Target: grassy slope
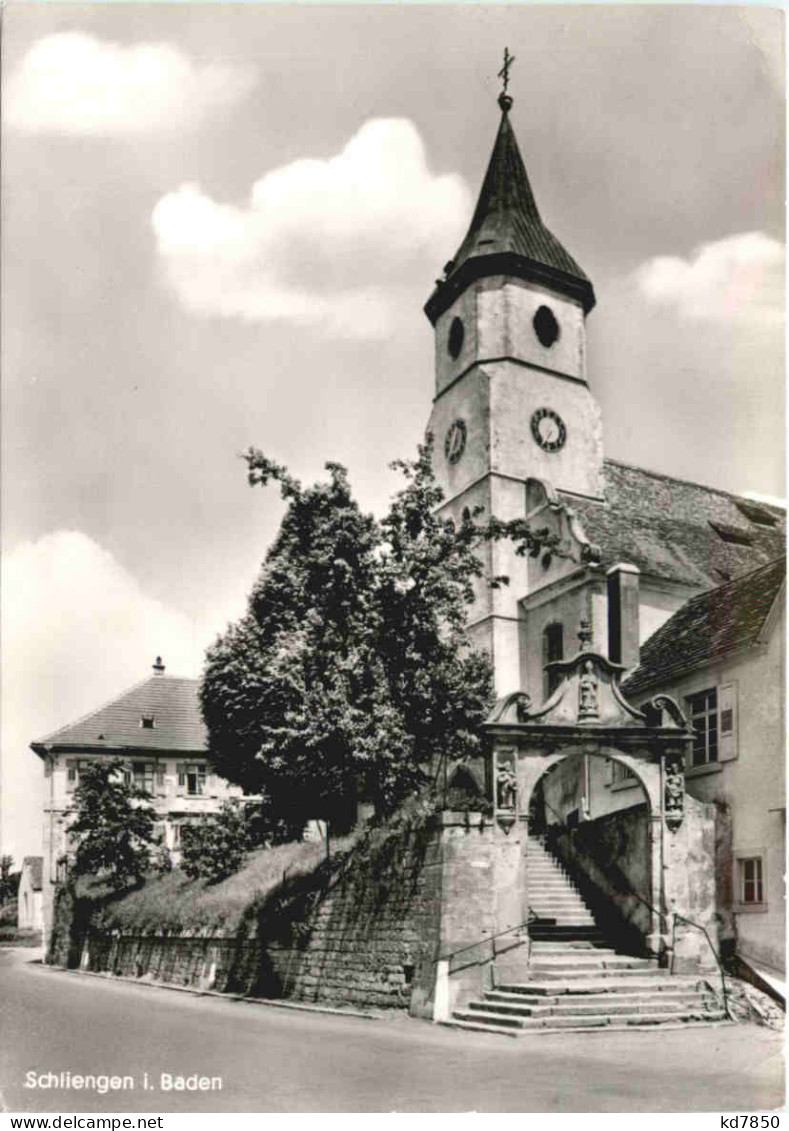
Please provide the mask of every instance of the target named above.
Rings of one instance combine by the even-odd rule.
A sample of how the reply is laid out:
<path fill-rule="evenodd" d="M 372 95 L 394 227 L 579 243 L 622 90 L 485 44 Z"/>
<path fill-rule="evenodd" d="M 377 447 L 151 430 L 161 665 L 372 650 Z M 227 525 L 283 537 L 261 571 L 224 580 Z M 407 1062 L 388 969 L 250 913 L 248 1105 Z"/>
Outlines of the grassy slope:
<path fill-rule="evenodd" d="M 241 870 L 220 883 L 212 885 L 200 880 L 190 881 L 179 870 L 160 876 L 150 875 L 142 886 L 121 897 L 110 897 L 106 887 L 97 881 L 86 880 L 79 883 L 79 894 L 103 905 L 94 917 L 95 924 L 132 933 L 149 930 L 182 931 L 211 928 L 232 935 L 248 906 L 281 884 L 285 875 L 289 879 L 312 872 L 326 856 L 324 843 L 303 842 L 286 844 L 256 851 L 250 855 Z M 353 835 L 331 842 L 332 855 L 348 850 L 357 838 Z"/>

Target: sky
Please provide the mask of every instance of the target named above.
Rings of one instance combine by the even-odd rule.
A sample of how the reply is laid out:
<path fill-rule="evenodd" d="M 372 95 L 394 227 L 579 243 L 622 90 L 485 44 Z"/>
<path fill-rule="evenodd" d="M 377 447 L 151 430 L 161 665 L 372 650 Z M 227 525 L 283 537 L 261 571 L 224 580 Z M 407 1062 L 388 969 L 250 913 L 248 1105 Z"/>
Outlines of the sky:
<path fill-rule="evenodd" d="M 465 233 L 498 126 L 498 72 L 505 44 L 514 56 L 511 117 L 543 219 L 594 282 L 598 303 L 588 320 L 588 380 L 603 409 L 606 456 L 735 492 L 784 497 L 784 82 L 782 12 L 757 7 L 401 5 L 31 4 L 10 2 L 4 10 L 2 180 L 2 697 L 0 845 L 17 859 L 41 850 L 42 767 L 27 743 L 86 713 L 146 676 L 157 654 L 172 674 L 199 676 L 205 647 L 238 616 L 283 512 L 275 490 L 249 489 L 239 455 L 253 444 L 309 482 L 329 459 L 347 465 L 361 505 L 380 514 L 399 481 L 389 461 L 412 455 L 425 429 L 433 393 L 433 340 L 422 306 Z"/>

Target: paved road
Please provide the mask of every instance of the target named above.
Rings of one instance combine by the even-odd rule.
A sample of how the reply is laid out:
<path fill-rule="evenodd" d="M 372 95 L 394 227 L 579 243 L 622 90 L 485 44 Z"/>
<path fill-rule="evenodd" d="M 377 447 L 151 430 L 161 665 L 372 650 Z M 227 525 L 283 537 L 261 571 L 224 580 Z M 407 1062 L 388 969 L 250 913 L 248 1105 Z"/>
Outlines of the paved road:
<path fill-rule="evenodd" d="M 631 1033 L 531 1035 L 517 1040 L 453 1030 L 405 1018 L 374 1020 L 264 1007 L 55 971 L 30 961 L 30 951 L 0 950 L 0 1090 L 6 1110 L 17 1112 L 184 1111 L 292 1112 L 468 1111 L 501 1112 L 717 1111 L 742 1113 L 779 1108 L 783 1101 L 782 1034 L 750 1026 Z M 27 1072 L 131 1075 L 135 1088 L 103 1095 L 86 1091 L 25 1088 Z M 161 1074 L 222 1076 L 222 1090 L 199 1093 L 144 1090 L 144 1073 L 157 1085 Z"/>

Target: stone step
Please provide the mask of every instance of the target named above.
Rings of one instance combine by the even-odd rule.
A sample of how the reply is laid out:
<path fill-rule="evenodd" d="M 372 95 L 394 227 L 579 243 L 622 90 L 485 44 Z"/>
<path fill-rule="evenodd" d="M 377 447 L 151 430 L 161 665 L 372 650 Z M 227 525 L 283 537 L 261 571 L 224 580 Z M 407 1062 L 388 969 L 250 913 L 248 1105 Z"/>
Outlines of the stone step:
<path fill-rule="evenodd" d="M 563 888 L 538 886 L 529 889 L 529 898 L 530 902 L 539 897 L 557 899 L 570 899 L 583 901 L 583 898 L 576 889 L 568 886 Z"/>
<path fill-rule="evenodd" d="M 546 914 L 550 913 L 565 914 L 575 911 L 584 914 L 592 914 L 582 901 L 576 897 L 571 899 L 537 898 L 530 904 L 533 910 L 538 914 L 542 912 Z"/>
<path fill-rule="evenodd" d="M 485 1000 L 469 1002 L 468 1008 L 475 1011 L 494 1011 L 515 1016 L 529 1016 L 533 1017 L 577 1015 L 611 1015 L 631 1013 L 682 1012 L 705 1013 L 708 1009 L 717 1010 L 721 1009 L 715 999 L 700 993 L 662 994 L 610 994 L 582 997 L 568 996 L 566 1000 L 545 998 L 534 996 L 518 1001 L 516 995 L 502 995 L 492 991 L 485 994 Z"/>
<path fill-rule="evenodd" d="M 526 1035 L 524 1030 L 505 1027 L 482 1021 L 464 1021 L 453 1018 L 440 1024 L 462 1030 L 484 1032 L 517 1039 Z M 689 1020 L 680 1020 L 673 1018 L 662 1023 L 663 1027 L 674 1028 L 716 1028 L 733 1024 L 725 1019 L 708 1018 L 701 1021 Z M 597 1031 L 598 1027 L 585 1026 L 553 1028 L 545 1024 L 541 1031 L 546 1035 L 564 1033 Z M 605 1028 L 605 1032 L 630 1031 L 640 1027 L 625 1023 L 615 1018 Z M 649 1025 L 642 1025 L 641 1028 L 648 1029 Z M 660 1028 L 661 1025 L 653 1025 L 652 1028 Z"/>
<path fill-rule="evenodd" d="M 554 876 L 534 878 L 529 887 L 529 891 L 546 889 L 549 890 L 576 890 L 575 886 L 566 878 Z"/>
<path fill-rule="evenodd" d="M 570 985 L 574 982 L 587 982 L 598 979 L 607 979 L 615 977 L 626 978 L 640 976 L 652 977 L 649 968 L 619 966 L 613 965 L 593 967 L 578 964 L 571 968 L 541 965 L 537 966 L 531 965 L 529 969 L 531 978 L 536 982 L 562 982 Z"/>
<path fill-rule="evenodd" d="M 497 988 L 483 992 L 483 998 L 497 1003 L 506 1003 L 513 1006 L 548 1007 L 570 1005 L 585 1006 L 591 1004 L 619 1001 L 627 1003 L 637 1003 L 645 1001 L 666 1002 L 701 999 L 716 1003 L 717 997 L 709 987 L 695 988 L 660 987 L 654 984 L 635 991 L 629 983 L 619 988 L 602 987 L 599 993 L 558 992 L 536 993 L 516 993 Z"/>
<path fill-rule="evenodd" d="M 589 914 L 583 914 L 579 912 L 573 915 L 556 913 L 546 917 L 551 918 L 556 926 L 579 929 L 585 927 L 592 929 L 596 929 L 596 925 L 593 917 Z"/>
<path fill-rule="evenodd" d="M 538 962 L 541 967 L 557 970 L 573 968 L 587 969 L 604 968 L 648 968 L 653 964 L 653 960 L 647 958 L 622 954 L 615 951 L 610 955 L 592 950 L 581 950 L 569 955 L 565 953 L 552 953 L 542 954 L 530 965 L 535 966 Z"/>
<path fill-rule="evenodd" d="M 547 920 L 540 920 L 529 924 L 529 935 L 533 941 L 551 941 L 555 942 L 564 941 L 578 941 L 583 940 L 596 941 L 604 941 L 602 934 L 596 926 L 585 925 L 576 929 L 570 927 L 557 925 Z"/>
<path fill-rule="evenodd" d="M 585 915 L 591 914 L 585 903 L 576 897 L 571 900 L 557 900 L 550 898 L 531 898 L 529 905 L 534 913 L 541 917 L 553 917 L 553 912 L 560 913 L 566 916 L 568 912 L 576 911 Z"/>
<path fill-rule="evenodd" d="M 643 971 L 629 971 L 615 970 L 595 972 L 594 976 L 587 975 L 574 978 L 542 976 L 523 983 L 502 983 L 497 986 L 497 991 L 530 995 L 547 995 L 598 994 L 622 990 L 641 991 L 661 991 L 674 985 L 667 971 L 655 969 Z"/>
<path fill-rule="evenodd" d="M 537 940 L 532 942 L 531 949 L 532 954 L 556 954 L 573 955 L 577 952 L 601 954 L 614 954 L 619 953 L 611 947 L 607 946 L 602 939 L 599 943 L 590 940 L 580 939 L 581 940 L 559 941 L 554 942 Z"/>
<path fill-rule="evenodd" d="M 561 1017 L 519 1018 L 495 1011 L 483 1012 L 468 1010 L 456 1010 L 453 1016 L 458 1020 L 471 1023 L 480 1022 L 505 1029 L 510 1028 L 523 1031 L 538 1029 L 597 1028 L 609 1028 L 614 1025 L 629 1028 L 635 1026 L 658 1026 L 662 1024 L 695 1021 L 716 1022 L 724 1019 L 723 1010 L 705 1012 L 700 1014 L 693 1011 L 595 1015 L 571 1014 Z"/>
<path fill-rule="evenodd" d="M 568 877 L 552 875 L 537 875 L 529 874 L 529 882 L 528 887 L 530 893 L 543 887 L 547 887 L 559 889 L 577 891 L 577 887 Z"/>

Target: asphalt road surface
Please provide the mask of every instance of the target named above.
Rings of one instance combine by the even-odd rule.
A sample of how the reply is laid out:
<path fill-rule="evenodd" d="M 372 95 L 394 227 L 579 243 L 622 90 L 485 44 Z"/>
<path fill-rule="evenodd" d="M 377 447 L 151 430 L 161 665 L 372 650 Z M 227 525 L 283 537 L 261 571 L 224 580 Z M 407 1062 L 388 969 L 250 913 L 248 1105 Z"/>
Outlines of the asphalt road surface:
<path fill-rule="evenodd" d="M 464 1112 L 750 1112 L 780 1109 L 783 1103 L 783 1035 L 751 1025 L 653 1032 L 531 1035 L 517 1040 L 450 1029 L 403 1017 L 375 1020 L 291 1010 L 223 1000 L 54 970 L 31 961 L 31 951 L 0 949 L 0 1110 L 15 1112 Z M 48 1073 L 127 1077 L 124 1088 L 106 1092 L 25 1086 Z M 202 1092 L 161 1090 L 162 1076 L 221 1078 L 221 1087 Z"/>

